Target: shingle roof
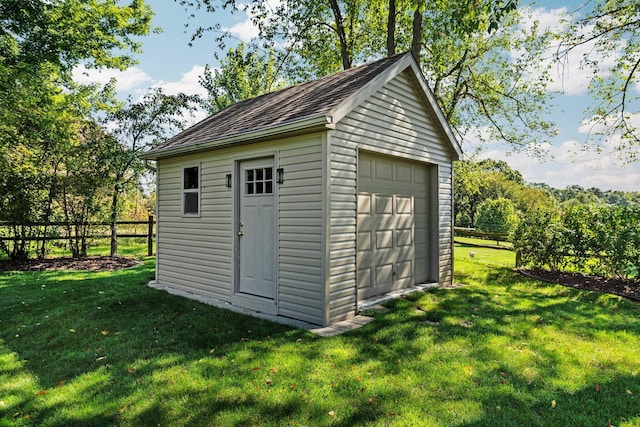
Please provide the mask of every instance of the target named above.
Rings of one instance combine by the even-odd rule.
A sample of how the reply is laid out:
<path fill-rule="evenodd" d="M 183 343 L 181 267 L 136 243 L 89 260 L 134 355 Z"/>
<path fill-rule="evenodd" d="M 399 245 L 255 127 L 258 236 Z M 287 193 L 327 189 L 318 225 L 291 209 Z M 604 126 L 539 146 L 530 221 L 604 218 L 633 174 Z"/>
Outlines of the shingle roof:
<path fill-rule="evenodd" d="M 193 145 L 265 128 L 270 128 L 304 119 L 325 115 L 362 88 L 375 77 L 409 53 L 397 55 L 321 78 L 233 104 L 169 139 L 146 153 L 143 157 L 152 158 L 161 153 Z"/>

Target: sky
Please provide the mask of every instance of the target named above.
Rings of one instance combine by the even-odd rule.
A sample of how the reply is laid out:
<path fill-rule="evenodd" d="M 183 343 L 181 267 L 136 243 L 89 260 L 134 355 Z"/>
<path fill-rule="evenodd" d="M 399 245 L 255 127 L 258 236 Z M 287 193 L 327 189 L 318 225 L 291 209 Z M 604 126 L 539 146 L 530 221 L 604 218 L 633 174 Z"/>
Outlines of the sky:
<path fill-rule="evenodd" d="M 604 152 L 596 153 L 582 150 L 587 139 L 590 126 L 584 123 L 583 111 L 592 101 L 586 92 L 588 75 L 586 71 L 579 68 L 580 52 L 570 58 L 564 73 L 555 73 L 550 89 L 561 92 L 555 99 L 552 117 L 558 125 L 559 133 L 547 146 L 548 154 L 544 159 L 537 159 L 527 154 L 509 153 L 509 147 L 499 143 L 483 144 L 479 157 L 506 161 L 511 167 L 520 171 L 527 182 L 542 182 L 557 188 L 564 188 L 571 185 L 579 185 L 586 188 L 595 187 L 606 190 L 640 191 L 640 162 L 627 164 L 605 148 Z M 106 82 L 112 77 L 117 77 L 117 92 L 123 97 L 130 95 L 136 100 L 151 87 L 161 86 L 167 93 L 207 94 L 198 82 L 205 65 L 219 66 L 214 57 L 216 46 L 210 33 L 189 46 L 193 25 L 211 25 L 218 21 L 239 40 L 247 41 L 258 33 L 244 13 L 210 15 L 203 11 L 195 11 L 196 20 L 190 19 L 182 6 L 171 0 L 147 0 L 155 13 L 152 26 L 162 28 L 162 32 L 152 34 L 142 39 L 144 52 L 135 56 L 139 64 L 123 72 L 105 71 L 99 74 L 93 70 L 76 69 L 77 80 Z M 560 18 L 562 11 L 578 11 L 584 0 L 546 0 L 531 5 L 544 25 L 555 26 Z M 465 143 L 462 148 L 466 152 L 473 152 L 481 144 Z M 204 118 L 206 114 L 202 112 L 196 116 L 196 121 Z M 640 84 L 633 88 L 636 95 L 640 90 Z M 520 4 L 529 4 L 526 0 L 521 0 Z M 188 22 L 192 27 L 184 28 Z"/>

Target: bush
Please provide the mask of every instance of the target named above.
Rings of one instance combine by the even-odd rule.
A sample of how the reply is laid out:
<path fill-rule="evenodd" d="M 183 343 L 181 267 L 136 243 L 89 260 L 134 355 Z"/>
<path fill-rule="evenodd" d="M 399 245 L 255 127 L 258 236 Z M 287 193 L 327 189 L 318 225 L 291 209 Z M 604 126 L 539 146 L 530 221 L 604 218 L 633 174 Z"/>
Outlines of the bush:
<path fill-rule="evenodd" d="M 514 248 L 520 252 L 520 260 L 524 264 L 558 270 L 571 265 L 586 272 L 611 277 L 628 278 L 637 275 L 640 268 L 640 209 L 636 207 L 615 206 L 577 205 L 568 209 L 561 215 L 556 215 L 551 212 L 539 213 L 523 219 L 514 233 L 513 240 Z"/>
<path fill-rule="evenodd" d="M 560 218 L 557 212 L 550 210 L 540 211 L 532 212 L 520 221 L 513 234 L 512 239 L 515 251 L 520 254 L 520 263 L 526 265 L 530 265 L 538 267 L 546 267 L 552 270 L 558 270 L 562 264 L 564 258 L 562 251 L 563 234 L 560 228 Z"/>

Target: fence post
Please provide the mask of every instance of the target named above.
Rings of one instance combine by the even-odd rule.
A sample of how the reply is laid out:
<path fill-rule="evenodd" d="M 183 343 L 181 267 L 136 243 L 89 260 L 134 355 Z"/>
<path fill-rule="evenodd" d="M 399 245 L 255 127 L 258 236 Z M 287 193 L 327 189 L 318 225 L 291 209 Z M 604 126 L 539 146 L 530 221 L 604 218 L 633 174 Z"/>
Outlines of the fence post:
<path fill-rule="evenodd" d="M 148 256 L 152 256 L 153 254 L 153 236 L 154 220 L 154 216 L 150 214 L 148 218 L 148 232 L 147 236 L 148 246 Z"/>

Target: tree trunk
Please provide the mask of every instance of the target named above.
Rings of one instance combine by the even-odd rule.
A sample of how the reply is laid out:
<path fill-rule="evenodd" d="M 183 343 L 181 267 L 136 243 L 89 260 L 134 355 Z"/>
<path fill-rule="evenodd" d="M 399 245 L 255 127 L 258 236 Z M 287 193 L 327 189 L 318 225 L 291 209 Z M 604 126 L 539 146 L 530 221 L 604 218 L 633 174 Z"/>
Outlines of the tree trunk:
<path fill-rule="evenodd" d="M 416 8 L 414 12 L 413 20 L 412 33 L 412 38 L 411 51 L 415 58 L 419 61 L 420 55 L 423 24 L 422 10 L 422 0 L 419 0 L 416 4 Z"/>
<path fill-rule="evenodd" d="M 110 223 L 110 256 L 113 257 L 117 256 L 118 251 L 117 232 L 117 223 L 116 225 L 117 217 L 117 210 L 118 196 L 119 190 L 117 184 L 113 190 L 111 206 Z"/>
<path fill-rule="evenodd" d="M 343 19 L 337 0 L 329 0 L 330 5 L 333 12 L 336 23 L 336 30 L 338 34 L 340 44 L 342 64 L 344 70 L 350 69 L 352 67 L 352 63 L 351 58 L 349 52 L 345 29 Z"/>
<path fill-rule="evenodd" d="M 395 30 L 396 24 L 396 0 L 389 0 L 389 5 L 387 25 L 387 56 L 393 56 L 396 52 Z"/>

